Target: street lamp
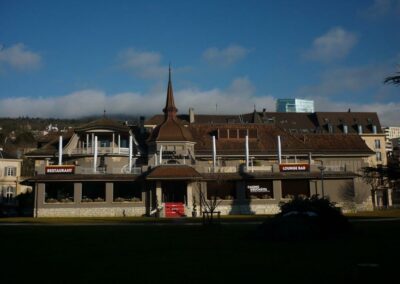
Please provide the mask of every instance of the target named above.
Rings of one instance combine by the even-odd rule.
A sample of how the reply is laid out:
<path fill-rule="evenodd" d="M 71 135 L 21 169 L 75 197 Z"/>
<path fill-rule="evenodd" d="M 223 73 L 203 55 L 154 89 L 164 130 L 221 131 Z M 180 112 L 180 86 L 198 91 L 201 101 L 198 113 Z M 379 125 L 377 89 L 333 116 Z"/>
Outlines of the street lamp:
<path fill-rule="evenodd" d="M 321 159 L 321 164 L 322 165 L 318 166 L 318 168 L 321 172 L 321 184 L 322 194 L 322 198 L 324 198 L 324 170 L 327 168 L 323 165 L 323 161 Z"/>

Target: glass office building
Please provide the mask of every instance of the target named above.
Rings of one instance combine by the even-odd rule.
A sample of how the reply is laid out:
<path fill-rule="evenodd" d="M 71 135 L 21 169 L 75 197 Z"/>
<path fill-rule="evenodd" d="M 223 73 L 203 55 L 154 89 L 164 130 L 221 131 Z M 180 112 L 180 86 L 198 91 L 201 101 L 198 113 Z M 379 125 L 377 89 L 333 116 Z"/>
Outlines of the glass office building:
<path fill-rule="evenodd" d="M 276 105 L 276 111 L 279 112 L 298 112 L 313 113 L 314 111 L 314 102 L 313 100 L 293 99 L 278 99 Z"/>

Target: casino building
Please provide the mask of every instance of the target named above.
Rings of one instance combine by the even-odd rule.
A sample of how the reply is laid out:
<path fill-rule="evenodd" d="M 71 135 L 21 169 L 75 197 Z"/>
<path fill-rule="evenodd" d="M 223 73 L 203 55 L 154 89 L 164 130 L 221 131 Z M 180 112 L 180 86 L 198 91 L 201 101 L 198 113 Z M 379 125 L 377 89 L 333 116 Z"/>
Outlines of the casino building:
<path fill-rule="evenodd" d="M 170 73 L 166 101 L 162 116 L 155 116 L 137 126 L 128 126 L 104 117 L 66 133 L 27 155 L 35 161 L 36 174 L 29 179 L 35 190 L 35 217 L 62 216 L 137 216 L 157 214 L 162 217 L 199 216 L 207 210 L 203 200 L 218 199 L 218 210 L 223 214 L 268 214 L 279 212 L 279 203 L 298 195 L 311 196 L 315 194 L 328 197 L 344 210 L 372 210 L 378 199 L 371 195 L 368 185 L 364 184 L 359 175 L 361 169 L 375 154 L 358 133 L 326 131 L 289 131 L 280 125 L 262 119 L 262 113 L 256 112 L 241 116 L 194 116 L 193 111 L 187 116 L 177 116 Z"/>

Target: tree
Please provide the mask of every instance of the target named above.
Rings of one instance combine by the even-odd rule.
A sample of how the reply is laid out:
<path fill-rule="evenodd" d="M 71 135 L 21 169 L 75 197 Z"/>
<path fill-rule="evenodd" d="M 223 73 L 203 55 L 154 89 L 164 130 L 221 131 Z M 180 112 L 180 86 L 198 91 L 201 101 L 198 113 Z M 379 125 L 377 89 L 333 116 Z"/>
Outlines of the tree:
<path fill-rule="evenodd" d="M 212 195 L 207 198 L 206 194 L 204 193 L 202 189 L 199 189 L 200 204 L 203 209 L 203 223 L 205 224 L 207 220 L 208 224 L 212 224 L 214 221 L 213 215 L 217 213 L 216 209 L 219 205 L 222 201 L 222 200 L 218 198 L 217 194 Z"/>
<path fill-rule="evenodd" d="M 384 83 L 391 84 L 400 85 L 400 71 L 395 73 L 398 75 L 389 76 L 385 78 Z"/>
<path fill-rule="evenodd" d="M 379 190 L 389 186 L 390 185 L 389 180 L 389 172 L 388 167 L 380 165 L 376 166 L 378 167 L 366 167 L 362 168 L 362 177 L 363 181 L 369 185 L 370 185 L 371 189 L 371 193 L 374 207 L 376 206 L 375 193 Z"/>

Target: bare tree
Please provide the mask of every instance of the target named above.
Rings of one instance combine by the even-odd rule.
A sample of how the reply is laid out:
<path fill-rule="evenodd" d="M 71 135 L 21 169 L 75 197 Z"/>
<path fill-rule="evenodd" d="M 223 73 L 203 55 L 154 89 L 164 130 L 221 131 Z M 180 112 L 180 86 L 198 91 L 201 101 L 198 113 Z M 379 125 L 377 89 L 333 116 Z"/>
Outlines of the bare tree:
<path fill-rule="evenodd" d="M 207 198 L 206 194 L 200 189 L 199 188 L 200 204 L 202 209 L 203 207 L 203 223 L 206 223 L 206 220 L 211 225 L 214 221 L 214 215 L 217 214 L 219 218 L 219 211 L 215 211 L 222 201 L 222 200 L 217 198 L 219 197 L 215 193 L 214 195 Z"/>
<path fill-rule="evenodd" d="M 379 189 L 383 187 L 388 186 L 388 171 L 387 167 L 379 166 L 375 167 L 364 167 L 362 170 L 362 178 L 364 182 L 370 185 L 371 189 L 371 193 L 373 201 L 373 206 L 375 207 L 376 205 L 375 194 Z"/>

